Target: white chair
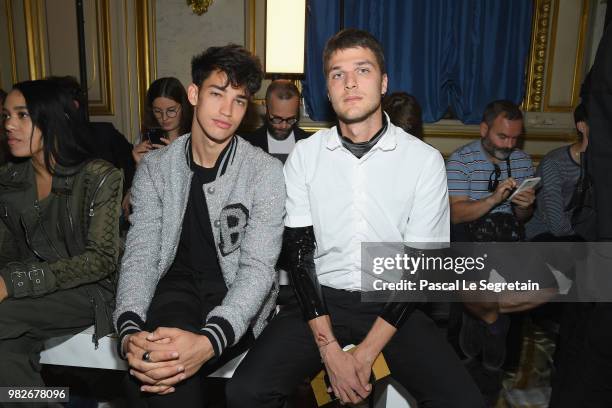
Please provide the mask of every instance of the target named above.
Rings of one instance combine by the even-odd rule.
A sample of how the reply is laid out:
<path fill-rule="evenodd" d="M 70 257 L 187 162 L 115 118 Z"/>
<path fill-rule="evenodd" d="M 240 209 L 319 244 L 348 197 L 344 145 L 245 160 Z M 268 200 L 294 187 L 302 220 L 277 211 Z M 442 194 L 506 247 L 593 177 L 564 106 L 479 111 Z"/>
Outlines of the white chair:
<path fill-rule="evenodd" d="M 92 341 L 92 337 L 94 330 L 93 325 L 77 334 L 57 337 L 45 341 L 45 349 L 41 354 L 40 363 L 45 364 L 117 370 L 127 370 L 127 363 L 117 356 L 117 337 L 112 335 L 101 338 L 96 349 Z M 377 388 L 375 399 L 375 408 L 416 408 L 416 405 L 406 391 L 391 379 L 381 387 Z M 231 378 L 235 370 L 243 359 L 247 351 L 228 362 L 223 366 L 209 375 L 209 377 L 226 378 Z"/>

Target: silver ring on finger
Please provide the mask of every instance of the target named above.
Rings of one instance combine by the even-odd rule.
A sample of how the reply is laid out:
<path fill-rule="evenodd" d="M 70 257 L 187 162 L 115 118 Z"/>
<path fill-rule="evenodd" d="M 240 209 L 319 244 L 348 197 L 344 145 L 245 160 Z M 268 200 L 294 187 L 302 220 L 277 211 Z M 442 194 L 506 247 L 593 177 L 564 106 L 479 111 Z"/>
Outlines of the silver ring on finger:
<path fill-rule="evenodd" d="M 150 360 L 150 352 L 147 351 L 143 354 L 142 359 L 144 361 L 149 362 Z"/>

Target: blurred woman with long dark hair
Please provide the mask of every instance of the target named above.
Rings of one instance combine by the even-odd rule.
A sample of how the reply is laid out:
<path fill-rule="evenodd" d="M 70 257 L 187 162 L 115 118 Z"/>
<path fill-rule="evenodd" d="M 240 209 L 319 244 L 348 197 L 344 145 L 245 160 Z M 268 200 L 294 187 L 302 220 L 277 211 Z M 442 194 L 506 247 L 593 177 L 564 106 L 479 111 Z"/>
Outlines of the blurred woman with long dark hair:
<path fill-rule="evenodd" d="M 112 331 L 110 317 L 114 292 L 114 278 L 119 252 L 119 235 L 118 228 L 122 187 L 122 173 L 104 160 L 92 160 L 87 129 L 70 95 L 52 80 L 18 82 L 11 90 L 4 103 L 2 117 L 9 148 L 15 161 L 0 167 L 0 362 L 0 386 L 41 386 L 43 382 L 40 376 L 39 355 L 46 339 L 62 335 L 75 334 L 95 323 L 94 341 Z"/>

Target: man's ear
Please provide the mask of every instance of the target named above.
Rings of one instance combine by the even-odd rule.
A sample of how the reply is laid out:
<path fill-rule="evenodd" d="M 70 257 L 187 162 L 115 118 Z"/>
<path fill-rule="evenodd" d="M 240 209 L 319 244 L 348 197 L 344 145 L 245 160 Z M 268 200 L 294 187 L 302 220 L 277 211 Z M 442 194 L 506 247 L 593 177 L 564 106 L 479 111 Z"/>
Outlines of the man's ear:
<path fill-rule="evenodd" d="M 387 90 L 388 82 L 388 78 L 387 74 L 383 74 L 382 77 L 382 86 L 381 93 L 382 95 L 386 94 Z"/>
<path fill-rule="evenodd" d="M 199 92 L 199 87 L 193 83 L 191 83 L 188 87 L 187 91 L 188 97 L 189 102 L 194 106 L 198 105 L 197 104 Z"/>
<path fill-rule="evenodd" d="M 480 125 L 480 134 L 483 139 L 486 135 L 489 129 L 487 124 L 485 123 L 487 122 L 481 122 Z"/>

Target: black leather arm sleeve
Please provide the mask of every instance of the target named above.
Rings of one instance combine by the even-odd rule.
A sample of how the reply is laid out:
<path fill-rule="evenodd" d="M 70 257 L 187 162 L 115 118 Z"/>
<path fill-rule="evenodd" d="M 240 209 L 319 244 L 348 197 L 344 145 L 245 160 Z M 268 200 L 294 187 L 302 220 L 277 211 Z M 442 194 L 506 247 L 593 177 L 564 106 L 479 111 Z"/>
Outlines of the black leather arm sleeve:
<path fill-rule="evenodd" d="M 404 323 L 410 316 L 422 303 L 420 302 L 402 302 L 394 301 L 396 296 L 392 296 L 390 300 L 385 305 L 379 316 L 397 329 L 401 328 Z M 405 253 L 414 257 L 420 256 L 421 252 L 420 250 L 414 249 L 409 247 L 405 247 Z"/>
<path fill-rule="evenodd" d="M 388 301 L 385 305 L 382 311 L 379 316 L 397 329 L 401 328 L 404 323 L 408 318 L 421 303 L 415 302 L 398 302 Z"/>
<path fill-rule="evenodd" d="M 316 243 L 312 225 L 307 227 L 291 228 L 285 227 L 283 238 L 283 243 L 280 257 L 277 266 L 288 271 L 291 284 L 299 303 L 305 320 L 308 321 L 328 313 L 322 294 L 321 287 L 317 277 L 314 262 L 314 252 Z"/>

